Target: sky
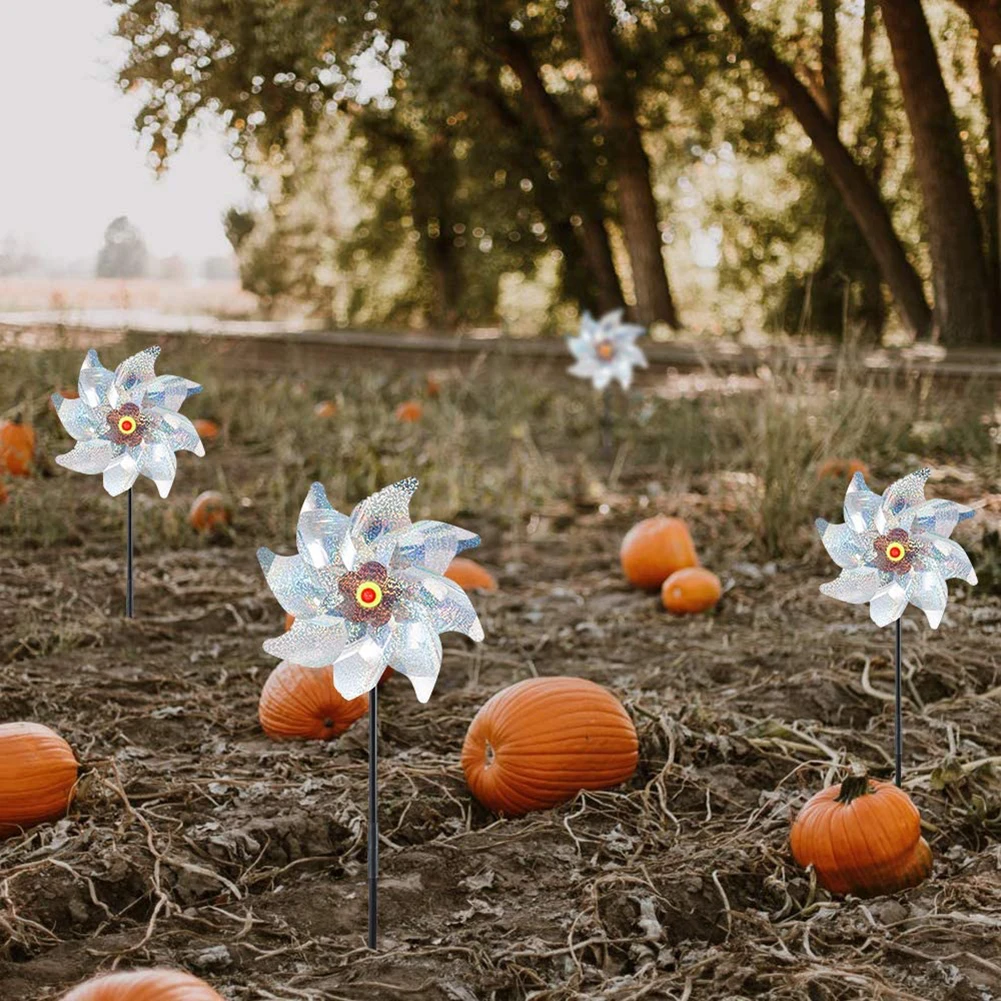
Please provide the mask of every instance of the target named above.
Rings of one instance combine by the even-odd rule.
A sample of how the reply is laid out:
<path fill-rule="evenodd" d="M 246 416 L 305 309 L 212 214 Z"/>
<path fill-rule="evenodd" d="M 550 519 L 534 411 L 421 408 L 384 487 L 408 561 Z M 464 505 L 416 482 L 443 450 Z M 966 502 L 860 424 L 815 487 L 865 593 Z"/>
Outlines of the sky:
<path fill-rule="evenodd" d="M 195 260 L 231 252 L 220 220 L 228 206 L 246 203 L 250 192 L 237 164 L 228 157 L 221 132 L 204 126 L 188 137 L 164 176 L 157 178 L 146 164 L 132 125 L 137 100 L 119 93 L 114 83 L 114 69 L 122 59 L 122 43 L 111 36 L 115 15 L 105 0 L 29 0 L 25 2 L 0 2 L 0 117 L 3 148 L 0 152 L 0 241 L 11 234 L 44 257 L 69 260 L 98 254 L 106 225 L 116 216 L 127 215 L 140 229 L 152 254 L 163 257 L 175 254 Z"/>

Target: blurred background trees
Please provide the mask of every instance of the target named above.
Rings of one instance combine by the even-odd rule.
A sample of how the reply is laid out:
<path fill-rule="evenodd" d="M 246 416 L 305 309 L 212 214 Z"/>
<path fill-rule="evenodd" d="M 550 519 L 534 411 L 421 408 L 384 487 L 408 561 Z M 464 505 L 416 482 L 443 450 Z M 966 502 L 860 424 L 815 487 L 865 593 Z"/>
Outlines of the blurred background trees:
<path fill-rule="evenodd" d="M 999 0 L 537 0 L 364 0 L 345 6 L 302 0 L 132 0 L 121 9 L 118 31 L 130 48 L 119 82 L 144 96 L 137 124 L 162 166 L 200 115 L 218 115 L 260 197 L 251 211 L 233 211 L 226 223 L 247 286 L 271 303 L 293 298 L 338 323 L 453 326 L 504 323 L 515 329 L 565 326 L 579 309 L 604 310 L 624 304 L 637 320 L 718 334 L 759 327 L 877 341 L 888 332 L 960 345 L 999 342 L 999 208 L 996 153 L 1001 126 L 1001 78 L 992 53 L 1001 40 Z"/>
<path fill-rule="evenodd" d="M 147 251 L 144 240 L 136 227 L 123 215 L 111 220 L 104 233 L 104 242 L 99 252 L 96 264 L 96 275 L 100 278 L 136 278 L 145 276 L 147 268 Z"/>

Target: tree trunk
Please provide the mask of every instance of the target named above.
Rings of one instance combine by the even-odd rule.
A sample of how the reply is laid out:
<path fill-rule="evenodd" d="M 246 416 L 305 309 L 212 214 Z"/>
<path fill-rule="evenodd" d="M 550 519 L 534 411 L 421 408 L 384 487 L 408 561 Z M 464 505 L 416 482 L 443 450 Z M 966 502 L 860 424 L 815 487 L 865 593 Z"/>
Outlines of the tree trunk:
<path fill-rule="evenodd" d="M 937 55 L 920 0 L 881 0 L 881 8 L 912 134 L 914 164 L 922 195 L 933 272 L 936 323 L 943 343 L 984 343 L 994 339 L 982 235 L 953 109 L 940 70 Z"/>
<path fill-rule="evenodd" d="M 500 28 L 496 43 L 498 53 L 519 79 L 523 101 L 540 138 L 548 149 L 551 159 L 559 165 L 560 175 L 559 184 L 561 195 L 570 190 L 568 221 L 575 215 L 580 219 L 579 225 L 573 227 L 579 237 L 581 250 L 594 284 L 593 297 L 598 309 L 602 313 L 622 307 L 624 302 L 618 275 L 616 271 L 599 192 L 591 178 L 591 171 L 582 154 L 582 138 L 552 95 L 545 89 L 534 60 L 525 40 L 506 28 Z"/>
<path fill-rule="evenodd" d="M 643 143 L 628 82 L 619 71 L 620 62 L 614 53 L 611 18 L 605 0 L 573 0 L 572 4 L 582 55 L 598 93 L 599 113 L 617 183 L 617 195 L 636 297 L 635 319 L 644 324 L 662 320 L 677 328 L 680 324 L 667 280 L 657 208 L 651 184 L 650 165 Z"/>
<path fill-rule="evenodd" d="M 811 140 L 866 241 L 895 299 L 903 321 L 917 338 L 929 337 L 931 330 L 931 313 L 925 298 L 921 280 L 909 261 L 895 231 L 888 211 L 877 189 L 864 170 L 840 140 L 837 130 L 793 70 L 778 57 L 770 40 L 755 30 L 739 10 L 737 0 L 717 0 L 748 54 L 768 80 L 779 101 L 795 116 Z"/>
<path fill-rule="evenodd" d="M 984 228 L 986 233 L 985 248 L 988 273 L 990 280 L 991 307 L 992 315 L 997 315 L 1001 304 L 1001 185 L 999 177 L 999 154 L 1001 150 L 1001 75 L 993 64 L 991 53 L 981 44 L 978 50 L 978 68 L 987 127 L 989 146 L 989 169 L 985 179 L 983 203 Z"/>

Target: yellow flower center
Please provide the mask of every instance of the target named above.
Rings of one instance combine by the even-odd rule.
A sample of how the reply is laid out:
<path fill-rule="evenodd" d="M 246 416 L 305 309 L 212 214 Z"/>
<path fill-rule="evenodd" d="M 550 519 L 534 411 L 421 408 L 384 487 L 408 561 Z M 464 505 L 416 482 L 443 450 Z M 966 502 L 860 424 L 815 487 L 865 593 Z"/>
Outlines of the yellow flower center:
<path fill-rule="evenodd" d="M 906 552 L 905 547 L 899 542 L 892 542 L 886 547 L 885 554 L 888 560 L 893 563 L 897 563 L 904 559 Z"/>
<path fill-rule="evenodd" d="M 383 599 L 383 592 L 379 584 L 373 581 L 363 581 L 356 590 L 356 599 L 359 605 L 365 608 L 373 608 L 379 605 Z"/>
<path fill-rule="evenodd" d="M 134 417 L 125 415 L 118 418 L 118 431 L 124 435 L 131 435 L 137 430 L 137 423 Z"/>

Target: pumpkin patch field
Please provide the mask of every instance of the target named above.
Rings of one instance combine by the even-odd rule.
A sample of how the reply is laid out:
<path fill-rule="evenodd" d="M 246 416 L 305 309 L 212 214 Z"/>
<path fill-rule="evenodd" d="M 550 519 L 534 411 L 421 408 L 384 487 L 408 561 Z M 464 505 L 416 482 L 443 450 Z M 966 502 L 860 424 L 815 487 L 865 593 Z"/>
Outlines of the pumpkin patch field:
<path fill-rule="evenodd" d="M 0 873 L 0 1001 L 56 999 L 283 1001 L 739 1001 L 1001 1000 L 1001 472 L 996 391 L 987 384 L 879 383 L 846 367 L 817 384 L 795 370 L 692 379 L 651 368 L 631 391 L 612 394 L 612 457 L 603 458 L 598 400 L 588 385 L 518 359 L 372 362 L 362 354 L 175 338 L 162 364 L 205 385 L 184 411 L 214 430 L 203 460 L 183 454 L 171 496 L 161 502 L 148 480 L 136 485 L 135 620 L 124 619 L 124 500 L 53 462 L 68 447 L 47 395 L 74 383 L 82 351 L 0 349 L 0 420 L 18 424 L 15 467 L 0 480 Z M 482 644 L 446 633 L 441 676 L 429 703 L 417 702 L 406 676 L 390 672 L 379 690 L 380 947 L 366 948 L 367 712 L 326 694 L 315 675 L 266 655 L 261 644 L 287 627 L 254 555 L 261 544 L 294 553 L 296 517 L 310 483 L 321 482 L 339 511 L 409 474 L 421 478 L 411 514 L 444 519 L 483 537 L 451 577 L 466 587 L 486 633 Z M 848 464 L 859 461 L 877 489 L 923 463 L 936 469 L 929 493 L 975 506 L 976 517 L 955 530 L 981 578 L 975 589 L 953 580 L 943 627 L 932 632 L 913 609 L 904 616 L 904 792 L 881 785 L 893 776 L 893 639 L 860 608 L 824 599 L 817 588 L 833 574 L 812 519 L 840 520 Z M 81 989 L 94 977 L 164 971 Z M 147 342 L 103 344 L 109 360 Z M 879 852 L 866 841 L 866 824 L 880 823 Z"/>

